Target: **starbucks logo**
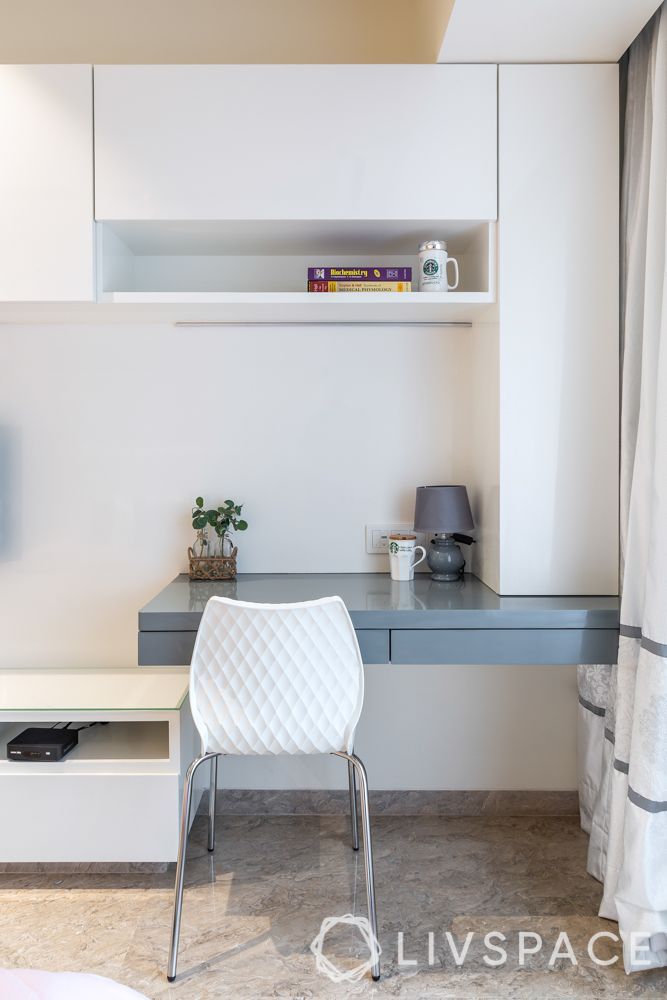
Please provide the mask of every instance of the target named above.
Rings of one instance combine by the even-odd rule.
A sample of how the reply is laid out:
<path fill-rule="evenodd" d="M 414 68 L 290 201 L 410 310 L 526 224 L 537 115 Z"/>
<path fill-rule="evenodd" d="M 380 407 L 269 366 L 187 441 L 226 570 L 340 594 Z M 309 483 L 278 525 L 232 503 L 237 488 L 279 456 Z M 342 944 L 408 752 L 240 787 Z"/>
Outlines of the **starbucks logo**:
<path fill-rule="evenodd" d="M 432 258 L 428 258 L 423 264 L 423 273 L 430 276 L 438 274 L 439 268 L 438 261 Z"/>

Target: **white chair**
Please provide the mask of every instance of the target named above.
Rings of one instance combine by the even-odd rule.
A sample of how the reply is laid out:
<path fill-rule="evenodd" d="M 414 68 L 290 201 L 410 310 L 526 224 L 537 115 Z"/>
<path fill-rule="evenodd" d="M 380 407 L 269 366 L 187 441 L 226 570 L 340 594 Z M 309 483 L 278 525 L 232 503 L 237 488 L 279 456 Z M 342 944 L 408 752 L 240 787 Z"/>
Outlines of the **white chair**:
<path fill-rule="evenodd" d="M 351 811 L 353 849 L 358 850 L 356 778 L 360 792 L 369 921 L 375 939 L 377 930 L 367 777 L 363 763 L 353 752 L 354 734 L 363 703 L 363 666 L 356 636 L 347 610 L 339 596 L 295 604 L 257 604 L 213 596 L 206 605 L 195 642 L 190 672 L 190 701 L 193 718 L 202 741 L 201 754 L 189 766 L 184 787 L 168 975 L 168 981 L 174 981 L 176 974 L 186 855 L 194 774 L 205 761 L 211 761 L 207 849 L 215 850 L 215 804 L 217 781 L 217 760 L 219 755 L 335 754 L 347 760 Z M 371 970 L 374 980 L 380 979 L 380 966 L 377 960 Z"/>

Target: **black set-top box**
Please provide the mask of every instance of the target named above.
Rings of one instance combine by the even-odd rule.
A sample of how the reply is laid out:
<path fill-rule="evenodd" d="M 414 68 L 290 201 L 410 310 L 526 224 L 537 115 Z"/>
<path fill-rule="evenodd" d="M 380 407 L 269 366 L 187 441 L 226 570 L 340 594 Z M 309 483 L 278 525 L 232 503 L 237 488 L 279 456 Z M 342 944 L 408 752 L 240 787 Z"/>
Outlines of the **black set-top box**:
<path fill-rule="evenodd" d="M 78 731 L 62 728 L 28 728 L 19 734 L 7 744 L 7 760 L 24 761 L 61 761 L 78 743 Z"/>

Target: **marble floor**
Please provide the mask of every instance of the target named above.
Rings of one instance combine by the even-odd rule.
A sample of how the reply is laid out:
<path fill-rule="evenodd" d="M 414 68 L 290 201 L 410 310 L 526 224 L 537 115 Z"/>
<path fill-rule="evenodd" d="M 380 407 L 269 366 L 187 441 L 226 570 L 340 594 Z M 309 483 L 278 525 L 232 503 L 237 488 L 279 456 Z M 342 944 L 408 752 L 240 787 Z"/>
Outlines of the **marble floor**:
<path fill-rule="evenodd" d="M 318 972 L 309 947 L 324 917 L 366 912 L 362 856 L 349 849 L 345 817 L 221 817 L 218 821 L 218 846 L 214 856 L 206 852 L 204 819 L 197 819 L 193 832 L 187 871 L 178 979 L 168 985 L 165 974 L 172 901 L 173 869 L 163 874 L 0 874 L 0 966 L 96 972 L 127 984 L 153 1000 L 170 997 L 174 1000 L 385 997 L 416 998 L 618 998 L 667 996 L 667 968 L 627 977 L 619 963 L 598 966 L 587 956 L 588 939 L 597 931 L 615 932 L 615 925 L 596 917 L 601 887 L 585 873 L 586 840 L 575 817 L 377 817 L 374 822 L 376 877 L 383 969 L 382 980 L 335 984 Z M 362 940 L 338 927 L 327 939 L 327 955 L 343 969 L 366 957 Z M 484 945 L 484 935 L 497 930 L 506 936 L 507 961 L 494 968 L 483 961 L 500 955 Z M 519 932 L 540 934 L 544 947 L 519 965 Z M 566 932 L 577 965 L 565 956 L 548 965 L 560 932 Z M 619 946 L 605 938 L 596 948 L 602 960 L 621 955 Z M 457 967 L 446 932 L 459 953 L 471 933 L 469 950 L 462 964 Z M 403 931 L 403 957 L 417 964 L 399 965 L 398 932 Z"/>

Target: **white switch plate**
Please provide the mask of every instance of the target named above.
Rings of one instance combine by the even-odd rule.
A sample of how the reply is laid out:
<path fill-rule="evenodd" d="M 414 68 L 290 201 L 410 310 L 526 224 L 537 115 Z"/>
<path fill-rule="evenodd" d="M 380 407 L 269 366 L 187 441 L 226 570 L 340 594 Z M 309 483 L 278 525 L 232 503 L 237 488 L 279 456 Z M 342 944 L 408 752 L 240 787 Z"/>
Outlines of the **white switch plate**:
<path fill-rule="evenodd" d="M 368 524 L 365 529 L 366 535 L 366 552 L 370 554 L 387 555 L 389 546 L 388 537 L 391 533 L 415 533 L 417 537 L 417 544 L 426 546 L 430 538 L 426 534 L 414 531 L 413 526 L 409 523 L 393 522 L 389 524 L 385 522 L 381 524 Z"/>

